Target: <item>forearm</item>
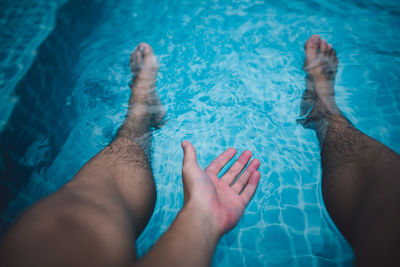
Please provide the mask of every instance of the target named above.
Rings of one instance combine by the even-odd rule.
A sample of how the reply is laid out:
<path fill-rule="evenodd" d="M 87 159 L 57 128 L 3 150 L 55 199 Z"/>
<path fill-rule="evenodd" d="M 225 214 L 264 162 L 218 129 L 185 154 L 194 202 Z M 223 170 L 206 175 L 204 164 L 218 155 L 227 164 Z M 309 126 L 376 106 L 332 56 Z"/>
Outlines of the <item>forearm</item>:
<path fill-rule="evenodd" d="M 150 251 L 137 264 L 137 266 L 209 266 L 211 262 L 215 249 L 221 235 L 211 220 L 205 216 L 191 204 L 187 204 L 182 209 L 169 229 L 160 239 Z"/>

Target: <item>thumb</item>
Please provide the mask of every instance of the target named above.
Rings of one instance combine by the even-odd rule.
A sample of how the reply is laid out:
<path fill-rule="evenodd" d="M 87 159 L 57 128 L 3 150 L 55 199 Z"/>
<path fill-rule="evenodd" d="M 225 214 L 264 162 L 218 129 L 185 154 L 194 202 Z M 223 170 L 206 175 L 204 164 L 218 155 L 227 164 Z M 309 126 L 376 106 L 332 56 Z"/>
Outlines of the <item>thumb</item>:
<path fill-rule="evenodd" d="M 188 141 L 183 141 L 181 144 L 182 147 L 184 151 L 183 164 L 183 168 L 192 166 L 193 167 L 198 165 L 196 151 L 192 144 Z"/>

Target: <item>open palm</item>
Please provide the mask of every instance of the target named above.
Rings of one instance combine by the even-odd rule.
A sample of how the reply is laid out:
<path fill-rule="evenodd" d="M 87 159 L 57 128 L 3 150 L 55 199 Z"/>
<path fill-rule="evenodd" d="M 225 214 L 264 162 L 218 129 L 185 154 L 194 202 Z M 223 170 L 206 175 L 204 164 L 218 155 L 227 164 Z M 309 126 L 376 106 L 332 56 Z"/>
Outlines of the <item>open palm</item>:
<path fill-rule="evenodd" d="M 229 231 L 237 224 L 249 202 L 254 194 L 260 178 L 260 174 L 257 170 L 260 164 L 259 160 L 253 159 L 247 167 L 246 166 L 252 155 L 250 151 L 245 151 L 224 175 L 220 178 L 217 176 L 223 167 L 231 160 L 236 153 L 235 149 L 231 148 L 227 150 L 212 161 L 210 165 L 204 170 L 198 165 L 196 152 L 192 144 L 187 141 L 183 141 L 182 146 L 184 150 L 184 155 L 182 173 L 185 203 L 192 203 L 201 212 L 208 216 L 211 216 L 216 225 L 221 235 Z"/>

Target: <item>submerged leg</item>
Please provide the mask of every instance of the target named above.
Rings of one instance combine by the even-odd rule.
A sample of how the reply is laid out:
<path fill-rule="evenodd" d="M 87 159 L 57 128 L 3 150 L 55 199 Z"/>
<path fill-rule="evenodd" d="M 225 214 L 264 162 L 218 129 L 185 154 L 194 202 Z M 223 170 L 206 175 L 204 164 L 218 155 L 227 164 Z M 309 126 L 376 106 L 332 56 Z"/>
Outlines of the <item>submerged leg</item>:
<path fill-rule="evenodd" d="M 335 102 L 333 85 L 337 67 L 337 58 L 334 48 L 314 34 L 306 43 L 306 60 L 304 68 L 307 73 L 308 88 L 313 87 L 312 91 L 303 95 L 302 114 L 308 113 L 301 123 L 306 127 L 315 129 L 321 146 L 322 182 L 322 191 L 325 204 L 329 213 L 341 232 L 354 248 L 356 264 L 363 266 L 382 266 L 389 265 L 394 266 L 400 262 L 397 252 L 400 239 L 400 177 L 400 156 L 384 145 L 359 131 L 342 115 Z"/>
<path fill-rule="evenodd" d="M 145 153 L 149 153 L 150 139 L 150 127 L 157 127 L 164 116 L 164 112 L 154 91 L 155 81 L 158 68 L 156 59 L 150 46 L 142 42 L 133 53 L 131 59 L 131 67 L 134 74 L 128 114 L 114 141 L 89 161 L 76 175 L 71 181 L 54 194 L 41 201 L 24 214 L 6 236 L 0 249 L 0 261 L 8 266 L 123 266 L 136 260 L 134 241 L 140 234 L 146 225 L 152 213 L 156 198 L 155 186 L 148 158 Z"/>

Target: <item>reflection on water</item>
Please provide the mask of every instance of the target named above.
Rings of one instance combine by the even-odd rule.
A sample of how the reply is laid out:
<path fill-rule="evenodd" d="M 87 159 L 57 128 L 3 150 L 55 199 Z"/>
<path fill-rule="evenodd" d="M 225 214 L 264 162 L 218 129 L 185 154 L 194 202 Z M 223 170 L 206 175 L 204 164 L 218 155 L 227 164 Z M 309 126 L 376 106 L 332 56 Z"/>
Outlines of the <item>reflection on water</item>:
<path fill-rule="evenodd" d="M 42 46 L 31 69 L 17 88 L 22 110 L 9 123 L 1 141 L 2 162 L 13 162 L 15 169 L 6 169 L 8 174 L 15 174 L 14 180 L 28 177 L 18 185 L 13 185 L 14 199 L 2 213 L 3 221 L 12 220 L 21 209 L 65 183 L 92 156 L 109 142 L 124 119 L 129 95 L 129 54 L 139 41 L 149 42 L 153 47 L 160 63 L 157 91 L 167 110 L 167 124 L 153 135 L 152 165 L 157 184 L 158 200 L 151 222 L 137 243 L 139 252 L 143 254 L 168 227 L 182 204 L 180 173 L 182 154 L 179 142 L 184 139 L 190 140 L 198 150 L 200 164 L 204 166 L 227 147 L 233 146 L 240 152 L 249 148 L 260 161 L 261 182 L 256 194 L 238 227 L 224 237 L 219 244 L 213 262 L 213 266 L 293 266 L 323 266 L 331 264 L 351 265 L 352 253 L 350 247 L 331 227 L 319 195 L 320 164 L 318 141 L 312 131 L 304 129 L 296 123 L 305 82 L 302 69 L 304 42 L 316 32 L 335 46 L 340 61 L 336 82 L 337 103 L 347 117 L 361 130 L 399 152 L 400 148 L 400 125 L 399 46 L 400 38 L 398 9 L 377 1 L 372 5 L 362 1 L 332 3 L 328 1 L 166 1 L 119 1 L 91 2 L 90 12 L 82 12 L 79 1 L 71 1 L 59 10 L 57 27 Z M 14 172 L 20 165 L 32 168 L 24 173 Z"/>

